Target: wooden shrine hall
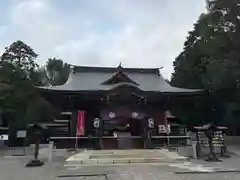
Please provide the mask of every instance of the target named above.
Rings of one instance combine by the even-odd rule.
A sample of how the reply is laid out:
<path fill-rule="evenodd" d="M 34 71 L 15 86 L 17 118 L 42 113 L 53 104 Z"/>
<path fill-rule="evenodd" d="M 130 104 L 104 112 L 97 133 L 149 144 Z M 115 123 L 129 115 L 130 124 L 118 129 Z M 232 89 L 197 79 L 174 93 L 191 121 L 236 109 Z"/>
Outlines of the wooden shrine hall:
<path fill-rule="evenodd" d="M 168 124 L 165 113 L 169 108 L 169 97 L 174 96 L 193 96 L 202 93 L 202 90 L 186 89 L 174 87 L 164 80 L 158 68 L 125 68 L 120 65 L 117 67 L 93 67 L 73 66 L 68 81 L 63 85 L 58 86 L 38 87 L 38 89 L 49 102 L 62 111 L 62 112 L 51 127 L 51 135 L 58 146 L 65 147 L 73 147 L 77 145 L 80 148 L 107 149 L 113 149 L 150 148 L 155 141 L 151 141 L 151 136 L 156 136 L 161 135 L 158 126 Z M 78 137 L 76 142 L 76 136 Z"/>

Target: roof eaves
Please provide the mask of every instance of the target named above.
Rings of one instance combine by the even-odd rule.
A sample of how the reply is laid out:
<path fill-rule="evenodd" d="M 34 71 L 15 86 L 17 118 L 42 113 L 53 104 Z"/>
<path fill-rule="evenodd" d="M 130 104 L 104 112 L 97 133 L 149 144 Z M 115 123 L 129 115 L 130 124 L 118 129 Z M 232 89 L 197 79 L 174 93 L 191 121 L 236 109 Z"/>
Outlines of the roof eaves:
<path fill-rule="evenodd" d="M 201 90 L 195 89 L 197 90 L 189 89 L 183 89 L 180 91 L 166 91 L 160 92 L 166 95 L 168 94 L 169 95 L 197 95 L 200 94 L 198 95 L 203 94 L 207 91 L 205 90 Z"/>

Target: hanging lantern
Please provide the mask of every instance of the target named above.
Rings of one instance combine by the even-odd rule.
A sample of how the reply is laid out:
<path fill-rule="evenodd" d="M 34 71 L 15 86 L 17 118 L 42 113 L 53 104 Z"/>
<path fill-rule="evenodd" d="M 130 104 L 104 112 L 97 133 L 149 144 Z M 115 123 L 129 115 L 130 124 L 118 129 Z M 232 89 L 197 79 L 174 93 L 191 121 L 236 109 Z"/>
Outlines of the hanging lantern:
<path fill-rule="evenodd" d="M 118 136 L 118 134 L 115 130 L 113 133 L 113 137 L 117 138 Z"/>
<path fill-rule="evenodd" d="M 150 128 L 154 128 L 154 120 L 151 118 L 149 118 L 148 121 L 148 127 Z"/>
<path fill-rule="evenodd" d="M 164 125 L 158 125 L 158 132 L 161 133 L 166 133 L 166 126 Z"/>
<path fill-rule="evenodd" d="M 93 124 L 94 128 L 99 128 L 100 126 L 100 119 L 98 118 L 94 118 L 94 120 Z"/>

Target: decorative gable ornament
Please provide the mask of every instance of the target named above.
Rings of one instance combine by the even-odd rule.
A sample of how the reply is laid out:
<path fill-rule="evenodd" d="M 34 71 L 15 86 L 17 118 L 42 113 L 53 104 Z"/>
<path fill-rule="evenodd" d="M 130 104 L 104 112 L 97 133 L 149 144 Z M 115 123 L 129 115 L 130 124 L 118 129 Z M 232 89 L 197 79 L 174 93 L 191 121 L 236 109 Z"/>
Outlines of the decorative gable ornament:
<path fill-rule="evenodd" d="M 108 79 L 101 83 L 104 85 L 111 85 L 121 83 L 130 83 L 135 85 L 139 85 L 139 84 L 130 78 L 124 71 L 124 70 L 121 65 L 119 65 L 116 70 L 116 72 L 112 74 L 112 76 L 108 78 Z"/>

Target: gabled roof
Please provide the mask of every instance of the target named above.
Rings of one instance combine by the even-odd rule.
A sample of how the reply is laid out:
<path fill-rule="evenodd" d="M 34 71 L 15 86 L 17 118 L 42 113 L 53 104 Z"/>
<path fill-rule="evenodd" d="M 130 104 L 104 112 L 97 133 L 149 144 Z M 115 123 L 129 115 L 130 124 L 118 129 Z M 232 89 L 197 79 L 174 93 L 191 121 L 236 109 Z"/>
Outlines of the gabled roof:
<path fill-rule="evenodd" d="M 86 91 L 108 91 L 114 88 L 122 86 L 130 86 L 135 87 L 142 91 L 151 92 L 174 93 L 193 93 L 200 92 L 203 90 L 192 89 L 188 89 L 173 87 L 169 83 L 165 81 L 160 73 L 158 68 L 123 68 L 122 66 L 120 72 L 118 67 L 91 67 L 77 66 L 73 66 L 72 71 L 66 84 L 60 86 L 56 86 L 40 87 L 39 88 L 48 90 L 61 91 L 73 91 L 77 92 Z M 120 75 L 119 80 L 117 75 Z M 110 83 L 115 82 L 116 83 Z"/>

